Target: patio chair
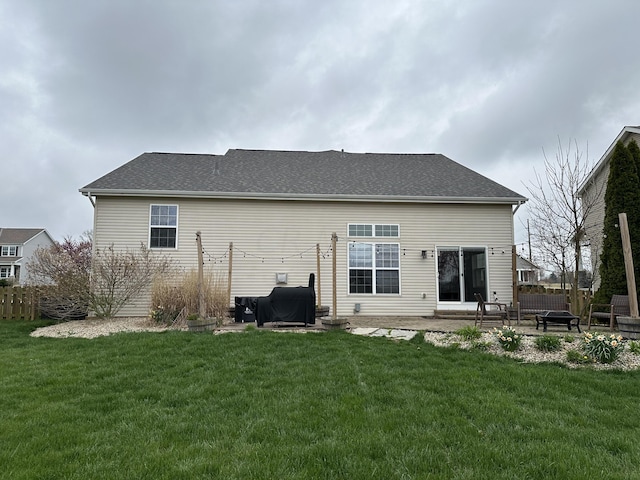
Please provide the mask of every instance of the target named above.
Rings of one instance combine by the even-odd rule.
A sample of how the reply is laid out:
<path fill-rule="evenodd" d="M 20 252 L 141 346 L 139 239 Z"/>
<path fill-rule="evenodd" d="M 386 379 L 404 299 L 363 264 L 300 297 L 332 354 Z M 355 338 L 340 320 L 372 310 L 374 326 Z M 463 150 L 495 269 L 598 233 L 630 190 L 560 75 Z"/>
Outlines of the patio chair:
<path fill-rule="evenodd" d="M 477 302 L 477 306 L 474 325 L 482 327 L 483 321 L 500 321 L 503 326 L 506 320 L 508 325 L 511 326 L 509 311 L 506 304 L 497 302 L 485 302 L 481 294 L 475 292 L 474 296 Z M 491 308 L 496 307 L 498 308 Z"/>
<path fill-rule="evenodd" d="M 588 324 L 587 329 L 591 330 L 592 318 L 609 320 L 609 326 L 610 330 L 614 330 L 615 323 L 618 316 L 629 316 L 630 312 L 629 299 L 628 295 L 613 295 L 609 304 L 591 304 L 589 310 Z"/>

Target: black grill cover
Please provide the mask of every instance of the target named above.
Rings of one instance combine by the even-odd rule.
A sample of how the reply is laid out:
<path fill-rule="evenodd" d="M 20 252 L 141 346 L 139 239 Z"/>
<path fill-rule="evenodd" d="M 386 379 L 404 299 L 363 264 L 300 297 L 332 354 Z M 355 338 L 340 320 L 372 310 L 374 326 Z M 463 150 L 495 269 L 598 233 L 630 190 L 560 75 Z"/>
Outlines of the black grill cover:
<path fill-rule="evenodd" d="M 255 314 L 257 325 L 261 326 L 268 322 L 291 322 L 309 324 L 315 324 L 315 301 L 314 274 L 310 274 L 309 287 L 275 287 L 267 297 L 257 297 Z"/>

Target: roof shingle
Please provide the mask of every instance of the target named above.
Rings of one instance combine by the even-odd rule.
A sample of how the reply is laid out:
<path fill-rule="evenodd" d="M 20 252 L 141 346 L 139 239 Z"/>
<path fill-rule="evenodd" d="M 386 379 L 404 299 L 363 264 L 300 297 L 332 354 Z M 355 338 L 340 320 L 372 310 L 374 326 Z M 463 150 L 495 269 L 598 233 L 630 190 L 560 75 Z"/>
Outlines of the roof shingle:
<path fill-rule="evenodd" d="M 491 200 L 509 203 L 521 203 L 527 199 L 517 193 L 440 154 L 351 153 L 331 150 L 322 152 L 251 150 L 231 149 L 224 155 L 161 153 L 145 153 L 82 188 L 81 192 L 94 195 L 105 194 L 193 194 L 212 195 L 221 194 L 243 196 L 266 195 L 336 197 L 352 198 L 357 197 L 403 198 L 441 200 Z"/>

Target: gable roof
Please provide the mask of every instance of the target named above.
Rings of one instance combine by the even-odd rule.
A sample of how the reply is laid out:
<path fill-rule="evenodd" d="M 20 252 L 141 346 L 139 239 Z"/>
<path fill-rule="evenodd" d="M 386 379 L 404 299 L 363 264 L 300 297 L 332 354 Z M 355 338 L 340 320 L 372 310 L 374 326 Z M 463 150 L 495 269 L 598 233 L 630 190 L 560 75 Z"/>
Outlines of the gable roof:
<path fill-rule="evenodd" d="M 20 245 L 24 244 L 42 232 L 46 233 L 46 229 L 16 228 L 0 228 L 0 245 Z"/>
<path fill-rule="evenodd" d="M 331 150 L 322 152 L 251 150 L 230 149 L 225 155 L 165 153 L 145 153 L 80 189 L 81 193 L 91 196 L 104 195 L 184 196 L 243 198 L 362 200 L 390 201 L 466 202 L 522 204 L 527 198 L 439 154 L 405 154 L 351 153 Z"/>
<path fill-rule="evenodd" d="M 516 259 L 516 269 L 519 270 L 540 270 L 541 268 L 533 263 L 529 260 L 524 257 L 520 256 L 522 255 L 517 254 Z"/>
<path fill-rule="evenodd" d="M 581 186 L 579 187 L 578 192 L 581 196 L 585 192 L 590 184 L 608 163 L 618 141 L 625 143 L 628 137 L 633 134 L 640 135 L 640 126 L 625 126 L 611 144 L 593 168 Z"/>

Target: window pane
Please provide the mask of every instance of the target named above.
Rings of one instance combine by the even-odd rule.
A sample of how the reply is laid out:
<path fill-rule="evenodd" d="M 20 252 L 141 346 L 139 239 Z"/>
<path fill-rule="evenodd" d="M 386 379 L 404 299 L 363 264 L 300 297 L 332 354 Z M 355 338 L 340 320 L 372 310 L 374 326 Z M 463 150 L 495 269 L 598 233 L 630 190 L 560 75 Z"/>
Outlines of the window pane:
<path fill-rule="evenodd" d="M 375 235 L 378 237 L 398 237 L 398 225 L 381 225 L 375 225 Z"/>
<path fill-rule="evenodd" d="M 152 226 L 177 226 L 177 206 L 173 205 L 151 205 L 151 217 L 150 222 Z"/>
<path fill-rule="evenodd" d="M 460 301 L 461 297 L 460 282 L 460 255 L 458 249 L 443 248 L 438 250 L 438 288 L 440 301 Z"/>
<path fill-rule="evenodd" d="M 376 250 L 376 268 L 399 268 L 399 246 L 396 244 L 376 244 L 375 248 Z"/>
<path fill-rule="evenodd" d="M 383 294 L 399 294 L 399 272 L 396 270 L 378 270 L 376 273 L 376 293 Z"/>
<path fill-rule="evenodd" d="M 371 267 L 373 266 L 372 255 L 372 251 L 371 244 L 365 243 L 351 243 L 349 246 L 349 267 L 352 268 L 357 267 L 355 268 Z"/>
<path fill-rule="evenodd" d="M 350 224 L 349 227 L 349 236 L 366 237 L 372 237 L 372 225 L 368 224 Z"/>
<path fill-rule="evenodd" d="M 176 228 L 151 228 L 150 248 L 175 248 L 176 244 Z"/>
<path fill-rule="evenodd" d="M 372 284 L 372 270 L 355 270 L 353 269 L 349 271 L 349 293 L 373 293 Z"/>

